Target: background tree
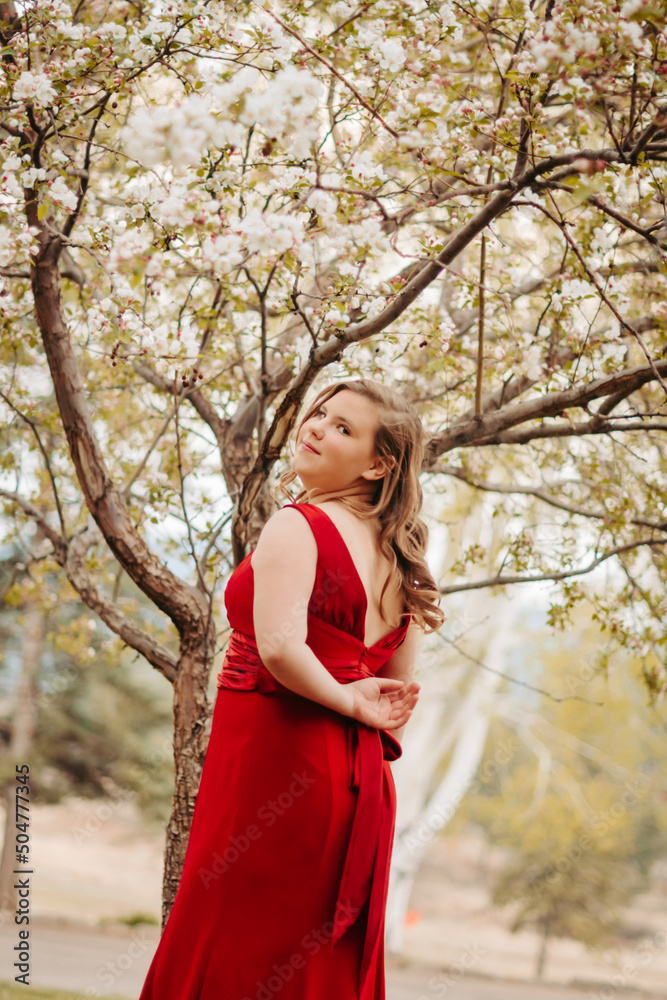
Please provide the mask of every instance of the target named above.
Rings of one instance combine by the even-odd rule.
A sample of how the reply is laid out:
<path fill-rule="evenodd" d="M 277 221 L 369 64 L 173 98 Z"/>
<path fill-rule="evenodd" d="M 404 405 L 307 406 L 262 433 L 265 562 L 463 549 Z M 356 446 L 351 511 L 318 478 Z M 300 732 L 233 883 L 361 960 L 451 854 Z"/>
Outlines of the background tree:
<path fill-rule="evenodd" d="M 610 588 L 597 594 L 596 613 L 617 639 L 645 655 L 650 689 L 662 692 L 665 514 L 663 433 L 665 429 L 664 268 L 666 122 L 664 108 L 665 16 L 643 0 L 613 6 L 592 0 L 474 3 L 275 4 L 166 0 L 161 4 L 36 1 L 20 6 L 2 2 L 0 272 L 4 277 L 1 340 L 3 418 L 16 446 L 1 457 L 6 511 L 39 524 L 56 563 L 87 605 L 174 685 L 175 793 L 165 861 L 164 918 L 176 891 L 207 739 L 210 710 L 207 687 L 218 639 L 219 583 L 252 545 L 272 506 L 270 488 L 307 392 L 317 379 L 363 374 L 390 379 L 419 406 L 430 434 L 424 477 L 438 490 L 462 479 L 512 516 L 506 540 L 491 573 L 473 580 L 480 543 L 471 544 L 443 582 L 443 593 L 543 579 L 563 584 L 553 602 L 552 621 L 562 624 L 580 596 L 575 579 L 601 565 L 615 567 Z M 152 602 L 163 620 L 117 605 L 108 586 L 122 571 Z M 526 525 L 524 505 L 539 503 L 538 520 Z"/>
<path fill-rule="evenodd" d="M 660 762 L 665 723 L 656 709 L 645 706 L 641 665 L 619 650 L 608 658 L 606 670 L 600 669 L 597 652 L 604 639 L 597 629 L 578 614 L 572 648 L 543 653 L 531 670 L 522 673 L 533 689 L 515 688 L 497 707 L 494 736 L 480 772 L 493 758 L 494 747 L 512 732 L 518 749 L 504 767 L 494 769 L 462 806 L 456 818 L 457 829 L 471 821 L 482 828 L 491 845 L 505 849 L 505 861 L 494 873 L 491 898 L 496 905 L 508 907 L 511 931 L 532 927 L 540 933 L 540 946 L 536 959 L 536 978 L 543 976 L 551 938 L 572 938 L 591 948 L 605 948 L 621 942 L 625 931 L 623 909 L 639 893 L 649 888 L 652 864 L 664 857 L 665 799 Z M 538 683 L 545 692 L 540 696 L 535 689 Z"/>
<path fill-rule="evenodd" d="M 33 803 L 56 803 L 70 795 L 93 799 L 103 797 L 110 802 L 132 801 L 148 822 L 167 822 L 172 789 L 172 743 L 169 701 L 137 671 L 128 654 L 118 656 L 107 629 L 98 627 L 85 606 L 66 588 L 59 587 L 53 573 L 42 575 L 25 551 L 22 558 L 11 558 L 3 563 L 8 584 L 0 617 L 0 684 L 2 688 L 0 773 L 4 785 L 5 833 L 0 871 L 0 909 L 15 910 L 15 764 L 30 764 L 30 798 Z M 84 829 L 73 833 L 80 843 L 96 831 Z M 56 590 L 64 591 L 56 601 L 49 600 Z M 10 568 L 23 567 L 16 580 Z"/>

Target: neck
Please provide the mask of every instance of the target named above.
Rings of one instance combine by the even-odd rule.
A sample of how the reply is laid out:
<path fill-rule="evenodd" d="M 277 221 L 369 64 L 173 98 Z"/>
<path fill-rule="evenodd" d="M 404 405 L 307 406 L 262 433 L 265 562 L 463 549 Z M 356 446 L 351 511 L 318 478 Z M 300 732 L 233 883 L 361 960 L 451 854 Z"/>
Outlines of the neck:
<path fill-rule="evenodd" d="M 322 490 L 316 487 L 307 490 L 307 502 L 312 503 L 319 504 L 330 500 L 334 500 L 346 498 L 355 499 L 372 503 L 374 492 L 375 492 L 376 484 L 364 481 L 363 483 L 356 483 L 342 489 L 336 490 Z"/>

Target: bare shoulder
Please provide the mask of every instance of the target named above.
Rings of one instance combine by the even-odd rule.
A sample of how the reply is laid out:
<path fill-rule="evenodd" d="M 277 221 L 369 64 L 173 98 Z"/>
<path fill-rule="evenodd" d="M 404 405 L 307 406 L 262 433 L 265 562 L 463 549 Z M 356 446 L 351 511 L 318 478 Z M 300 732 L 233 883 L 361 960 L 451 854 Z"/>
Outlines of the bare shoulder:
<path fill-rule="evenodd" d="M 344 534 L 347 530 L 354 537 L 360 538 L 367 535 L 375 539 L 379 532 L 379 522 L 375 519 L 368 519 L 360 517 L 343 505 L 335 501 L 326 501 L 318 505 L 330 518 L 338 529 L 343 529 Z"/>
<path fill-rule="evenodd" d="M 252 561 L 254 566 L 256 555 L 260 558 L 274 556 L 287 559 L 290 565 L 299 559 L 311 561 L 317 556 L 317 545 L 310 526 L 305 516 L 293 507 L 283 507 L 271 516 L 262 529 Z"/>

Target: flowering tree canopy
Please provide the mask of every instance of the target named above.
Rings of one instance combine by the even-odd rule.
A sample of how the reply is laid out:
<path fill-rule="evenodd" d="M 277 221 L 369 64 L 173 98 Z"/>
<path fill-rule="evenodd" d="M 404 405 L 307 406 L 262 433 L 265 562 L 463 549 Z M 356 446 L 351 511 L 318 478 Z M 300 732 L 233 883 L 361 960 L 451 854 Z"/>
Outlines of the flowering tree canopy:
<path fill-rule="evenodd" d="M 550 617 L 561 624 L 582 592 L 575 581 L 601 565 L 609 570 L 594 596 L 595 613 L 614 635 L 643 655 L 652 690 L 664 691 L 665 452 L 667 364 L 664 354 L 667 224 L 667 31 L 664 7 L 649 0 L 487 0 L 231 3 L 202 0 L 34 0 L 0 4 L 0 335 L 3 430 L 2 493 L 19 534 L 29 519 L 40 529 L 25 558 L 55 560 L 85 602 L 174 684 L 176 788 L 165 875 L 165 914 L 175 893 L 206 743 L 207 684 L 215 650 L 220 578 L 244 556 L 273 507 L 270 488 L 307 392 L 314 382 L 351 375 L 390 380 L 420 408 L 428 433 L 424 486 L 431 497 L 460 479 L 511 518 L 494 575 L 479 578 L 480 545 L 471 544 L 451 567 L 442 592 L 536 580 L 559 582 Z M 175 632 L 113 597 L 113 581 L 121 571 L 131 578 Z M 183 529 L 176 541 L 163 539 L 164 521 Z"/>

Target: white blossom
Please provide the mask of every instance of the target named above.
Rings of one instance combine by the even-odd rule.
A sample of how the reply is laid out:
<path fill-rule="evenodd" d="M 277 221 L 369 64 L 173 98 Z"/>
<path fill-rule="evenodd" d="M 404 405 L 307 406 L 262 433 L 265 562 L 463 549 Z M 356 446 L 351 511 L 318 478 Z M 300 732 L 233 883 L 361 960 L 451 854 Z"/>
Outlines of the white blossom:
<path fill-rule="evenodd" d="M 332 17 L 344 19 L 348 18 L 352 14 L 356 6 L 344 0 L 337 0 L 339 1 L 330 6 L 330 13 Z"/>
<path fill-rule="evenodd" d="M 606 343 L 602 345 L 601 356 L 604 361 L 618 362 L 623 360 L 627 351 L 627 345 L 622 343 Z"/>
<path fill-rule="evenodd" d="M 207 237 L 202 247 L 202 262 L 216 270 L 228 271 L 239 265 L 243 259 L 241 236 L 235 233 L 228 233 Z"/>
<path fill-rule="evenodd" d="M 375 45 L 375 50 L 379 55 L 379 63 L 382 68 L 388 69 L 391 73 L 396 73 L 404 66 L 406 59 L 403 45 L 400 39 L 396 37 L 378 40 Z"/>
<path fill-rule="evenodd" d="M 60 205 L 70 211 L 76 208 L 77 202 L 77 197 L 67 186 L 65 180 L 59 175 L 51 184 L 49 190 L 50 196 L 55 203 Z"/>
<path fill-rule="evenodd" d="M 45 169 L 31 167 L 21 173 L 19 179 L 23 187 L 29 189 L 33 188 L 37 183 L 46 180 L 46 173 Z"/>
<path fill-rule="evenodd" d="M 306 202 L 307 207 L 315 211 L 323 224 L 330 222 L 334 222 L 336 218 L 337 204 L 335 198 L 329 193 L 319 190 L 315 190 L 309 196 Z"/>
<path fill-rule="evenodd" d="M 177 107 L 139 108 L 133 115 L 124 131 L 124 138 L 128 154 L 147 166 L 153 166 L 167 158 L 180 167 L 196 164 L 208 142 L 217 142 L 218 124 L 211 111 L 209 99 L 195 94 Z M 226 138 L 223 134 L 223 143 Z"/>
<path fill-rule="evenodd" d="M 523 366 L 527 377 L 535 382 L 540 379 L 542 375 L 541 352 L 539 345 L 532 345 L 523 353 Z"/>
<path fill-rule="evenodd" d="M 24 100 L 39 107 L 49 107 L 57 96 L 50 79 L 45 73 L 33 73 L 29 71 L 23 71 L 18 78 L 14 85 L 13 94 L 15 100 Z"/>
<path fill-rule="evenodd" d="M 258 126 L 268 135 L 283 135 L 297 157 L 306 155 L 310 144 L 318 135 L 317 109 L 322 96 L 322 87 L 312 74 L 289 65 L 276 74 L 263 90 L 255 90 L 261 78 L 254 69 L 243 70 L 227 83 L 210 85 L 210 96 L 193 95 L 176 107 L 138 108 L 123 133 L 128 154 L 147 166 L 153 166 L 167 158 L 180 167 L 196 164 L 206 146 L 240 145 L 244 138 L 244 127 Z"/>
<path fill-rule="evenodd" d="M 456 327 L 450 315 L 443 310 L 443 317 L 437 329 L 439 343 L 441 348 L 445 353 L 449 348 L 452 338 L 456 336 L 457 332 Z"/>
<path fill-rule="evenodd" d="M 167 227 L 179 228 L 192 224 L 194 216 L 193 208 L 187 204 L 186 194 L 179 189 L 173 188 L 165 199 L 153 206 L 152 213 L 158 222 Z"/>
<path fill-rule="evenodd" d="M 85 28 L 81 25 L 76 25 L 62 21 L 53 21 L 53 28 L 57 33 L 60 36 L 70 41 L 79 41 L 83 39 L 85 35 Z"/>
<path fill-rule="evenodd" d="M 95 33 L 103 39 L 123 40 L 127 35 L 127 30 L 124 25 L 113 22 L 108 22 L 95 29 Z"/>
<path fill-rule="evenodd" d="M 259 209 L 252 209 L 238 225 L 237 231 L 243 235 L 245 244 L 250 252 L 271 253 L 282 253 L 301 243 L 305 234 L 303 221 L 297 217 L 288 215 L 264 214 Z"/>
<path fill-rule="evenodd" d="M 14 259 L 16 252 L 16 246 L 14 238 L 11 232 L 7 227 L 0 225 L 0 266 L 8 266 Z"/>
<path fill-rule="evenodd" d="M 382 34 L 382 28 L 378 22 L 372 22 L 357 28 L 357 41 L 360 47 L 365 48 L 372 49 L 380 38 Z"/>
<path fill-rule="evenodd" d="M 453 28 L 452 36 L 455 41 L 461 40 L 463 33 L 463 25 L 459 14 L 451 0 L 447 2 L 441 3 L 438 9 L 437 19 L 439 19 L 443 27 Z"/>
<path fill-rule="evenodd" d="M 375 178 L 382 181 L 387 178 L 381 166 L 374 162 L 372 152 L 365 150 L 355 154 L 350 164 L 349 168 L 352 175 L 356 180 L 361 181 L 367 180 Z"/>
<path fill-rule="evenodd" d="M 581 279 L 567 279 L 562 283 L 561 292 L 563 298 L 567 298 L 575 300 L 580 300 L 589 297 L 594 296 L 595 292 L 589 283 Z"/>
<path fill-rule="evenodd" d="M 649 11 L 652 5 L 646 0 L 625 0 L 621 8 L 620 14 L 622 18 L 630 18 L 637 14 L 640 14 L 644 11 Z"/>

